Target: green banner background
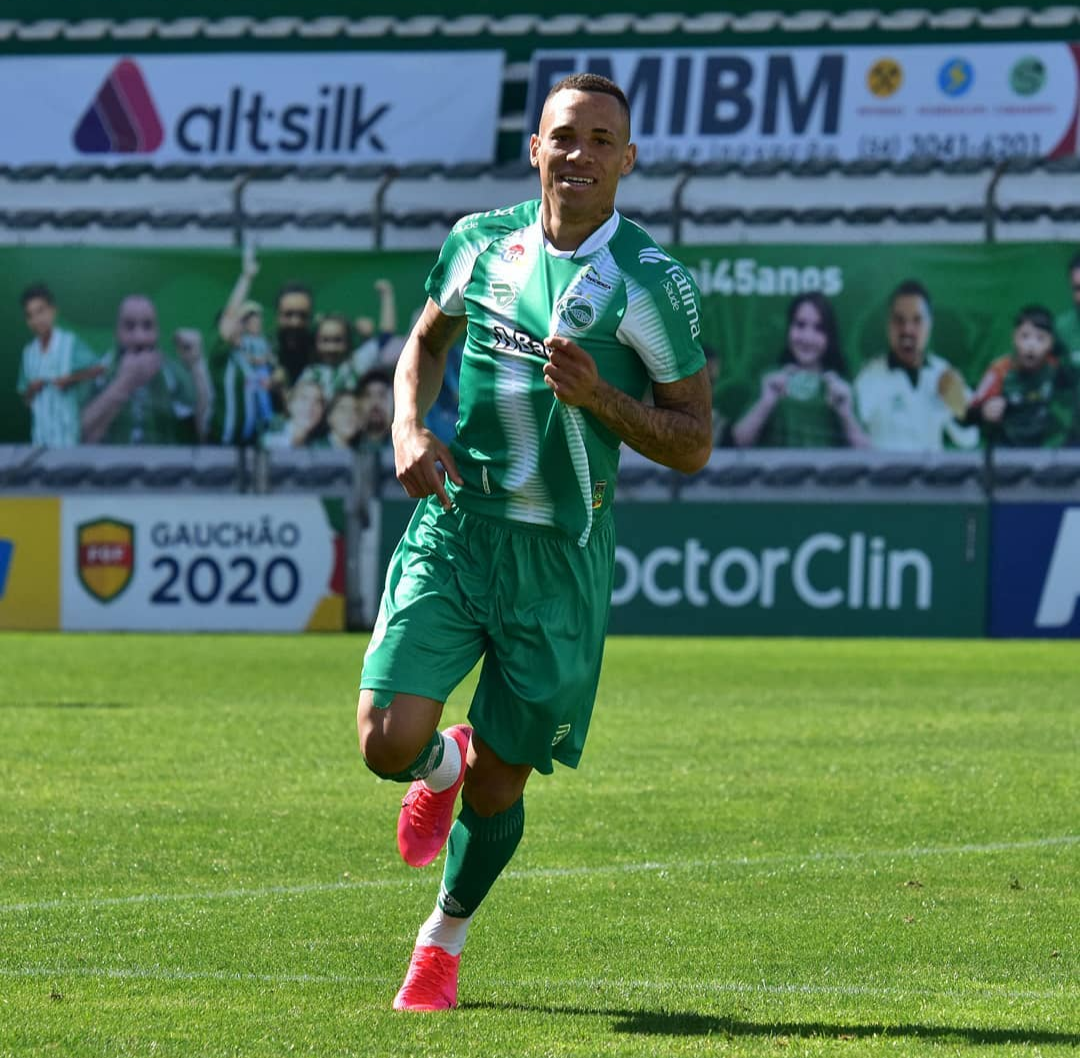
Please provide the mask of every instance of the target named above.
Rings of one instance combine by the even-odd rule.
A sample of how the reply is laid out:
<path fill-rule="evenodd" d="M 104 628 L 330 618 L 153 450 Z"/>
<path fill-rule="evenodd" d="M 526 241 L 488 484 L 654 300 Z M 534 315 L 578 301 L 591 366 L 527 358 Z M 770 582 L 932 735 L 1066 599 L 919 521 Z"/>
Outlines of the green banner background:
<path fill-rule="evenodd" d="M 717 351 L 721 367 L 714 400 L 724 416 L 735 420 L 757 396 L 760 376 L 776 365 L 781 350 L 787 304 L 794 294 L 810 289 L 824 289 L 836 308 L 850 374 L 884 347 L 887 296 L 899 281 L 914 276 L 927 286 L 935 303 L 932 348 L 955 365 L 974 386 L 989 362 L 1011 350 L 1012 318 L 1025 303 L 1043 303 L 1056 314 L 1070 303 L 1065 266 L 1074 248 L 1068 243 L 1016 243 L 1012 244 L 695 246 L 672 249 L 694 272 L 703 293 L 703 341 Z M 14 391 L 22 346 L 29 340 L 18 299 L 22 289 L 35 279 L 47 282 L 56 294 L 61 320 L 102 353 L 111 347 L 115 310 L 121 298 L 134 291 L 150 295 L 157 303 L 164 342 L 178 326 L 196 326 L 211 340 L 215 314 L 224 306 L 240 266 L 236 252 L 78 247 L 0 247 L 0 322 L 5 350 L 0 355 L 0 443 L 19 443 L 29 438 L 29 415 Z M 343 311 L 350 317 L 376 314 L 375 279 L 386 276 L 396 285 L 399 328 L 404 330 L 424 300 L 423 283 L 435 251 L 369 253 L 267 251 L 251 295 L 265 304 L 267 328 L 273 330 L 273 299 L 280 283 L 299 278 L 314 288 L 317 312 Z"/>
<path fill-rule="evenodd" d="M 677 504 L 624 502 L 617 504 L 618 553 L 610 628 L 611 634 L 980 637 L 987 633 L 988 515 L 985 504 L 829 504 L 684 502 Z M 378 594 L 389 558 L 414 508 L 412 500 L 382 502 L 379 581 L 372 589 Z"/>

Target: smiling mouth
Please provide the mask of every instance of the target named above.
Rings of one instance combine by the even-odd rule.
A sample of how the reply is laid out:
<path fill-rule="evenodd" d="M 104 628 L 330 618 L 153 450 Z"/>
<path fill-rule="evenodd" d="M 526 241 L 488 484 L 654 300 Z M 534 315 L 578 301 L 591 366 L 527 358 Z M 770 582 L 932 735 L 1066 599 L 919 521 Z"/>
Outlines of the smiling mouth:
<path fill-rule="evenodd" d="M 560 183 L 566 184 L 572 187 L 587 187 L 592 186 L 595 182 L 594 178 L 576 175 L 563 174 L 559 178 Z"/>

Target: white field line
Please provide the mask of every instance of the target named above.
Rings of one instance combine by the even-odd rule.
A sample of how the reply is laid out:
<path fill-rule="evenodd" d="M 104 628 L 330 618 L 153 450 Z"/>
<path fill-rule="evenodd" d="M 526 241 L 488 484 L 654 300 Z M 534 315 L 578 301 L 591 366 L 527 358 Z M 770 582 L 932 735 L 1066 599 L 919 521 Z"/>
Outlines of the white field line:
<path fill-rule="evenodd" d="M 517 988 L 533 994 L 567 989 L 584 990 L 677 991 L 681 994 L 728 994 L 866 996 L 882 998 L 926 997 L 968 999 L 973 997 L 1048 1000 L 1076 998 L 1077 990 L 1063 987 L 1057 990 L 1025 990 L 999 986 L 977 985 L 967 988 L 931 989 L 896 986 L 780 984 L 757 982 L 683 980 L 666 981 L 613 978 L 509 980 L 508 979 L 470 979 L 470 989 L 489 992 L 493 989 Z M 381 975 L 303 974 L 266 974 L 246 972 L 185 970 L 180 968 L 43 967 L 0 968 L 0 978 L 57 980 L 74 978 L 179 982 L 212 981 L 277 985 L 292 984 L 345 986 L 396 985 L 400 978 Z"/>
<path fill-rule="evenodd" d="M 1080 834 L 1015 841 L 949 846 L 928 846 L 881 850 L 819 852 L 802 854 L 782 854 L 703 860 L 684 860 L 671 863 L 646 862 L 559 868 L 533 868 L 505 871 L 501 879 L 526 881 L 534 879 L 596 876 L 641 873 L 664 873 L 681 871 L 749 867 L 800 867 L 812 863 L 849 862 L 864 860 L 924 858 L 937 856 L 976 855 L 1080 844 Z M 0 905 L 0 914 L 45 911 L 66 908 L 100 908 L 129 905 L 208 900 L 250 899 L 374 888 L 406 888 L 422 880 L 418 875 L 375 879 L 352 879 L 329 882 L 173 893 L 145 893 L 114 897 L 90 897 L 66 896 L 61 898 Z"/>

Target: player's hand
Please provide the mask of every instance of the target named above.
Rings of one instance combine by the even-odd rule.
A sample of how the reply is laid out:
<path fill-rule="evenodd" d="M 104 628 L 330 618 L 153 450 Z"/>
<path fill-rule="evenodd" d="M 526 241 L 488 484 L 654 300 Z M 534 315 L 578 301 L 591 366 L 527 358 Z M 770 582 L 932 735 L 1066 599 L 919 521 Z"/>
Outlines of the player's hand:
<path fill-rule="evenodd" d="M 26 391 L 26 399 L 34 399 L 38 393 L 47 385 L 47 381 L 42 379 L 34 379 L 27 384 Z"/>
<path fill-rule="evenodd" d="M 464 482 L 446 445 L 429 430 L 418 423 L 395 423 L 392 428 L 396 476 L 408 495 L 414 499 L 434 494 L 444 510 L 450 510 L 453 504 L 446 492 L 445 480 L 448 475 L 458 486 Z"/>
<path fill-rule="evenodd" d="M 558 335 L 552 335 L 544 343 L 548 350 L 548 361 L 543 368 L 544 381 L 563 404 L 589 407 L 595 398 L 599 376 L 595 361 L 584 349 L 569 339 Z"/>
<path fill-rule="evenodd" d="M 982 416 L 985 421 L 992 423 L 998 423 L 1002 420 L 1006 406 L 1006 401 L 1004 397 L 1000 396 L 995 396 L 987 399 L 982 406 Z"/>

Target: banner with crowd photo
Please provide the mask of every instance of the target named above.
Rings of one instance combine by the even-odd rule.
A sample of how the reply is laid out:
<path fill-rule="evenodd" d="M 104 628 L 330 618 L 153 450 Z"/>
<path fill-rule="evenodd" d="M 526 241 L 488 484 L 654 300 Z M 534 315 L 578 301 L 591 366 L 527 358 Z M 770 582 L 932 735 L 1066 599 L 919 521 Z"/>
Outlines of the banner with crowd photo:
<path fill-rule="evenodd" d="M 701 334 L 714 374 L 715 440 L 718 445 L 833 447 L 860 442 L 890 448 L 972 447 L 989 434 L 952 421 L 988 380 L 1026 407 L 1049 385 L 1046 412 L 1017 443 L 1056 445 L 1076 439 L 1076 391 L 1065 368 L 1080 369 L 1080 315 L 1073 302 L 1068 267 L 1077 248 L 1061 243 L 700 246 L 671 249 L 696 279 L 702 295 Z M 0 327 L 4 332 L 0 366 L 0 443 L 29 443 L 35 419 L 19 391 L 26 392 L 24 361 L 33 338 L 20 298 L 33 283 L 45 282 L 55 303 L 56 325 L 97 358 L 115 352 L 120 309 L 134 293 L 148 299 L 155 311 L 156 339 L 176 379 L 186 379 L 192 334 L 208 365 L 213 405 L 204 419 L 203 443 L 232 443 L 238 431 L 228 432 L 229 388 L 226 375 L 236 356 L 222 348 L 215 322 L 239 278 L 241 255 L 231 251 L 97 247 L 0 247 Z M 320 344 L 336 318 L 336 350 L 326 358 L 344 360 L 352 391 L 367 370 L 381 375 L 381 396 L 390 399 L 386 379 L 412 321 L 425 300 L 423 285 L 435 252 L 277 251 L 259 254 L 248 297 L 272 351 L 281 343 L 275 304 L 284 285 L 298 281 L 311 290 L 314 304 L 303 355 L 321 363 Z M 929 370 L 920 384 L 933 387 L 946 421 L 930 440 L 895 432 L 875 440 L 862 418 L 868 392 L 887 410 L 905 400 L 905 388 L 881 370 L 889 345 L 889 299 L 894 289 L 910 280 L 920 285 L 931 303 L 922 333 Z M 1043 306 L 1043 320 L 1063 340 L 1053 359 L 1019 382 L 1007 374 L 1019 312 L 1028 306 Z M 792 312 L 807 299 L 833 319 L 829 358 L 804 366 L 791 353 Z M 161 428 L 158 440 L 192 443 L 194 401 L 168 403 L 179 419 Z M 53 404 L 85 407 L 101 383 L 92 377 L 68 388 L 46 390 Z M 331 397 L 315 393 L 310 444 L 333 444 L 337 435 L 326 425 Z M 116 419 L 104 443 L 150 442 L 130 416 Z M 775 413 L 761 398 L 782 382 L 789 401 Z M 366 405 L 341 416 L 354 424 L 368 414 Z M 280 423 L 274 437 L 285 444 L 297 441 Z M 452 428 L 454 409 L 440 407 L 445 428 Z M 385 407 L 376 415 L 386 436 Z M 659 260 L 654 266 L 667 272 L 672 263 Z M 293 421 L 285 409 L 277 412 L 284 423 Z"/>

